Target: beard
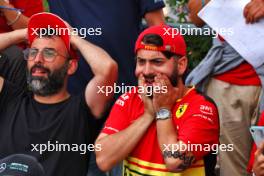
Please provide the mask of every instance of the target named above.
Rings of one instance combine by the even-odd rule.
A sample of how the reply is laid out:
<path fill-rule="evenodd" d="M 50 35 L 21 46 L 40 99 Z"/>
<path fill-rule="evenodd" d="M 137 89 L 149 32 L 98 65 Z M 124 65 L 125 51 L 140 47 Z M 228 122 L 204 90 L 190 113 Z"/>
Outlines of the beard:
<path fill-rule="evenodd" d="M 178 83 L 179 75 L 178 76 L 177 64 L 174 64 L 173 70 L 171 75 L 167 77 L 169 78 L 167 79 L 169 79 L 171 84 L 173 87 L 177 87 Z M 153 83 L 156 76 L 155 74 L 144 75 L 143 73 L 143 76 L 147 84 L 151 84 Z M 149 94 L 147 96 L 152 99 L 153 97 L 153 87 L 149 86 L 147 86 L 147 92 L 149 92 Z"/>
<path fill-rule="evenodd" d="M 53 71 L 51 71 L 40 64 L 36 64 L 29 70 L 27 70 L 27 81 L 29 89 L 35 94 L 41 96 L 48 96 L 53 95 L 57 93 L 62 89 L 64 85 L 64 81 L 67 74 L 68 66 L 68 62 L 64 62 L 66 63 L 60 68 L 56 69 Z M 38 69 L 36 68 L 44 70 L 47 74 L 47 78 L 45 77 L 36 76 L 32 76 L 32 73 L 33 69 Z"/>
<path fill-rule="evenodd" d="M 173 70 L 171 75 L 169 76 L 168 77 L 168 78 L 170 81 L 173 87 L 177 87 L 178 83 L 179 75 L 178 76 L 177 64 L 174 64 Z M 155 74 L 151 74 L 147 75 L 143 74 L 143 76 L 146 81 L 146 83 L 150 83 L 149 84 L 153 83 L 156 76 Z"/>
<path fill-rule="evenodd" d="M 169 76 L 169 79 L 173 87 L 177 87 L 178 83 L 178 79 L 179 77 L 177 68 L 177 64 L 175 64 L 173 70 L 172 74 Z"/>

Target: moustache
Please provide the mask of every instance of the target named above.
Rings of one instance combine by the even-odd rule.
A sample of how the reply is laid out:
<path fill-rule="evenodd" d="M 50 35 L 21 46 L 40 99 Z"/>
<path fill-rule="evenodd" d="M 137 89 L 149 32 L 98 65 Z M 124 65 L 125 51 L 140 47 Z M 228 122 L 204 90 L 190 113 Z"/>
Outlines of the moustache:
<path fill-rule="evenodd" d="M 144 79 L 147 81 L 153 81 L 156 76 L 157 75 L 143 75 Z"/>
<path fill-rule="evenodd" d="M 30 70 L 30 74 L 31 74 L 37 69 L 41 69 L 42 71 L 47 73 L 50 74 L 50 70 L 42 65 L 38 64 L 35 64 L 35 66 L 34 64 Z"/>

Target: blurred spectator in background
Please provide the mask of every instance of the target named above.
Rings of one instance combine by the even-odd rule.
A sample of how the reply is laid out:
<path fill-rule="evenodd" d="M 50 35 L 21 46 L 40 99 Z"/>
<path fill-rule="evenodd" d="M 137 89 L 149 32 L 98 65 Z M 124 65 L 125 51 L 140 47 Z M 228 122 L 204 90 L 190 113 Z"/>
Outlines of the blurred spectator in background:
<path fill-rule="evenodd" d="M 79 32 L 84 32 L 80 36 L 84 37 L 93 43 L 103 48 L 117 61 L 119 68 L 119 83 L 124 83 L 129 85 L 133 85 L 137 82 L 134 76 L 135 61 L 133 51 L 133 47 L 137 37 L 142 27 L 141 22 L 144 17 L 148 25 L 157 25 L 165 22 L 162 9 L 165 6 L 162 0 L 117 0 L 107 0 L 109 1 L 101 0 L 78 0 L 74 1 L 70 0 L 48 0 L 51 13 L 57 14 L 68 22 L 73 27 L 80 29 Z M 81 57 L 79 68 L 76 74 L 70 79 L 69 86 L 71 92 L 78 93 L 83 89 L 92 76 L 92 75 L 86 62 Z"/>
<path fill-rule="evenodd" d="M 78 35 L 85 37 L 91 42 L 105 49 L 118 64 L 119 68 L 118 81 L 119 85 L 136 85 L 136 79 L 134 75 L 135 63 L 135 56 L 133 50 L 136 39 L 142 28 L 142 18 L 145 18 L 148 26 L 155 25 L 164 23 L 164 17 L 162 9 L 165 5 L 163 0 L 106 0 L 108 1 L 102 0 L 48 0 L 51 13 L 57 14 L 68 22 L 73 27 L 77 28 L 84 33 Z M 88 65 L 83 58 L 80 58 L 78 71 L 69 79 L 69 91 L 75 94 L 82 91 L 87 83 L 91 79 L 92 74 Z M 91 162 L 95 164 L 94 169 L 89 168 L 89 176 L 99 176 L 100 172 L 96 167 L 94 155 L 92 153 Z M 117 176 L 121 174 L 120 169 L 112 175 Z M 98 133 L 103 123 L 101 121 L 98 125 Z M 115 97 L 119 97 L 117 93 Z"/>
<path fill-rule="evenodd" d="M 260 146 L 261 147 L 257 149 L 256 145 L 254 144 L 251 152 L 251 156 L 250 158 L 248 170 L 250 174 L 253 168 L 253 173 L 257 176 L 264 176 L 264 154 L 263 156 L 264 150 L 264 143 Z M 253 23 L 257 22 L 264 17 L 264 0 L 253 0 L 249 3 L 248 3 L 244 10 L 244 14 L 247 23 Z M 264 110 L 258 122 L 258 126 L 264 126 Z"/>
<path fill-rule="evenodd" d="M 220 124 L 220 144 L 233 144 L 234 148 L 234 151 L 230 152 L 219 151 L 220 161 L 220 175 L 222 176 L 231 175 L 242 176 L 248 175 L 246 169 L 250 154 L 252 139 L 248 128 L 257 121 L 256 120 L 259 115 L 259 107 L 263 110 L 263 102 L 261 99 L 261 88 L 264 82 L 263 73 L 264 67 L 254 68 L 231 47 L 223 38 L 219 37 L 213 41 L 213 46 L 209 51 L 206 57 L 202 61 L 190 74 L 187 78 L 186 83 L 195 85 L 213 99 L 216 103 L 219 110 Z M 190 0 L 188 5 L 190 10 L 190 18 L 196 26 L 203 26 L 204 22 L 197 16 L 198 11 L 209 1 L 199 0 Z M 252 3 L 261 2 L 258 0 L 253 0 L 245 7 L 245 22 L 253 22 L 260 18 L 260 12 L 257 7 L 258 5 L 253 5 Z"/>
<path fill-rule="evenodd" d="M 43 11 L 43 4 L 42 0 L 0 0 L 0 33 L 9 32 L 18 29 L 26 28 L 28 23 L 29 17 L 32 15 Z M 0 75 L 6 77 L 10 82 L 15 82 L 23 87 L 26 87 L 26 74 L 25 69 L 26 63 L 23 55 L 22 48 L 26 47 L 26 43 L 20 44 L 26 40 L 16 41 L 12 41 L 8 40 L 6 46 L 1 46 L 0 49 Z M 18 48 L 15 44 L 19 44 Z"/>
<path fill-rule="evenodd" d="M 18 0 L 0 0 L 0 33 L 7 32 L 17 29 L 26 28 L 30 16 L 36 13 L 42 12 L 43 10 L 43 4 L 42 0 L 22 0 L 24 1 Z"/>
<path fill-rule="evenodd" d="M 253 23 L 257 22 L 262 18 L 264 17 L 264 0 L 251 0 L 251 2 L 247 4 L 247 5 L 244 10 L 244 15 L 246 19 L 246 22 L 249 23 Z"/>

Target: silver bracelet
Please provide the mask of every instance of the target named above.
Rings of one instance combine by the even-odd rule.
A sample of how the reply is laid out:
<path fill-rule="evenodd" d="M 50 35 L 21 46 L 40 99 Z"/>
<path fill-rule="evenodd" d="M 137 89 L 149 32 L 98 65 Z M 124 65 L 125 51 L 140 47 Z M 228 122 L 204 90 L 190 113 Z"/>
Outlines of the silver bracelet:
<path fill-rule="evenodd" d="M 21 15 L 22 14 L 21 11 L 17 11 L 17 15 L 15 19 L 12 21 L 7 23 L 7 25 L 11 26 L 12 25 L 17 22 Z"/>

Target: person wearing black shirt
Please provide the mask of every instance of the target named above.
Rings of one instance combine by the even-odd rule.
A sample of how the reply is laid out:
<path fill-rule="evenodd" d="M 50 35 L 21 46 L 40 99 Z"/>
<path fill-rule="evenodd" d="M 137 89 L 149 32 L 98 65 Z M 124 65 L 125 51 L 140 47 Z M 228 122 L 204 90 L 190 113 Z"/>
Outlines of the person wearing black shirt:
<path fill-rule="evenodd" d="M 75 175 L 82 176 L 87 173 L 87 153 L 93 150 L 100 150 L 100 146 L 94 146 L 94 118 L 100 118 L 106 109 L 109 101 L 110 101 L 114 93 L 109 93 L 107 97 L 104 93 L 98 93 L 99 88 L 105 86 L 113 86 L 117 78 L 117 65 L 105 51 L 75 35 L 51 35 L 39 36 L 32 32 L 32 28 L 43 28 L 49 25 L 58 28 L 68 28 L 65 22 L 55 15 L 48 13 L 39 13 L 30 18 L 27 30 L 14 31 L 8 36 L 10 40 L 14 37 L 26 38 L 24 34 L 28 34 L 28 38 L 30 46 L 27 56 L 27 86 L 30 91 L 25 91 L 21 86 L 7 80 L 0 76 L 0 158 L 4 158 L 13 154 L 21 153 L 34 156 L 43 167 L 46 176 L 70 176 Z M 87 85 L 85 91 L 75 96 L 71 96 L 67 90 L 67 81 L 70 75 L 74 74 L 77 68 L 78 62 L 73 53 L 72 47 L 78 49 L 85 59 L 93 71 L 94 77 Z"/>

